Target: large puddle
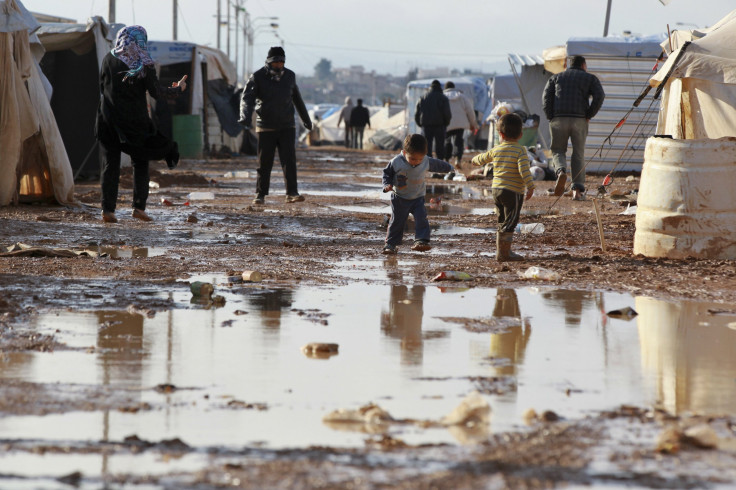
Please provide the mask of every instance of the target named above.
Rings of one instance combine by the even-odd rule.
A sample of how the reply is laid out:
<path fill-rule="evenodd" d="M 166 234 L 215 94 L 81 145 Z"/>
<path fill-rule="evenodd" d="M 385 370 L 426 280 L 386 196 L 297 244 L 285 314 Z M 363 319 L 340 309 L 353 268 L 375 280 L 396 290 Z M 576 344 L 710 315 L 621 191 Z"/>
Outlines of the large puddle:
<path fill-rule="evenodd" d="M 98 411 L 39 416 L 7 416 L 0 419 L 2 439 L 72 444 L 88 441 L 120 441 L 131 434 L 152 442 L 177 438 L 194 447 L 260 447 L 275 448 L 316 446 L 363 447 L 366 434 L 326 425 L 321 419 L 336 408 L 356 409 L 373 401 L 397 418 L 440 420 L 474 390 L 480 390 L 492 407 L 491 432 L 523 429 L 522 416 L 528 409 L 551 410 L 570 419 L 625 404 L 662 407 L 671 412 L 736 414 L 736 307 L 683 301 L 676 303 L 621 294 L 539 288 L 505 289 L 464 288 L 460 283 L 396 286 L 353 283 L 337 288 L 269 288 L 258 285 L 217 286 L 216 292 L 226 297 L 226 305 L 212 309 L 192 302 L 188 292 L 161 292 L 175 301 L 177 308 L 149 317 L 126 311 L 61 311 L 38 316 L 32 324 L 39 333 L 54 334 L 59 341 L 80 349 L 71 351 L 6 353 L 0 365 L 1 380 L 24 381 L 59 387 L 93 385 L 120 388 L 152 408 L 134 413 Z M 19 475 L 54 474 L 57 467 L 101 474 L 102 456 L 48 456 L 6 453 L 0 456 L 0 465 Z M 400 425 L 385 430 L 409 443 L 463 443 L 474 437 L 460 431 Z M 154 471 L 161 461 L 149 460 L 143 465 L 130 455 L 110 457 L 118 471 Z M 324 360 L 307 357 L 300 349 L 309 342 L 339 343 L 339 353 Z M 631 320 L 610 318 L 604 312 L 628 306 L 640 314 Z M 412 277 L 409 260 L 388 268 L 392 278 Z M 164 394 L 154 388 L 163 383 L 180 388 Z M 165 467 L 169 472 L 186 463 L 186 458 Z M 356 267 L 346 264 L 346 276 Z M 223 277 L 204 278 L 220 283 Z"/>

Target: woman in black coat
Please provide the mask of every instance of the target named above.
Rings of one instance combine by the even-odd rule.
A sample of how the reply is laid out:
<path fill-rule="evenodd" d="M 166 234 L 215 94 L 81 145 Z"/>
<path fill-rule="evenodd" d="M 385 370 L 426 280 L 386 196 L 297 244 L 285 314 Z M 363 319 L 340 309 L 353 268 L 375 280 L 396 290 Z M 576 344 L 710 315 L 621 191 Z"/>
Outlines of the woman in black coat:
<path fill-rule="evenodd" d="M 159 133 L 149 116 L 146 95 L 147 91 L 154 99 L 177 97 L 186 89 L 186 75 L 178 82 L 174 82 L 170 88 L 162 87 L 159 83 L 153 63 L 147 49 L 147 33 L 142 26 L 127 26 L 118 32 L 114 49 L 103 58 L 100 79 L 101 100 L 97 115 L 96 134 L 102 149 L 101 189 L 102 193 L 102 220 L 107 223 L 117 223 L 115 212 L 119 184 L 121 151 L 130 155 L 133 166 L 134 188 L 132 217 L 145 221 L 152 221 L 145 211 L 149 187 L 149 160 L 166 159 L 169 168 L 174 168 L 178 162 L 179 156 L 177 144 Z"/>

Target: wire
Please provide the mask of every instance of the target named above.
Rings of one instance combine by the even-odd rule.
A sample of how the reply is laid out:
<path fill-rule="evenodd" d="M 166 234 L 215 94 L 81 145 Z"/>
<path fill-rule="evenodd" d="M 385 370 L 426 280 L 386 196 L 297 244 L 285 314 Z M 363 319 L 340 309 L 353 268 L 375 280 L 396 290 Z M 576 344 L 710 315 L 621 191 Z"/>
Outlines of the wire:
<path fill-rule="evenodd" d="M 181 3 L 177 3 L 177 8 L 180 15 L 180 17 L 183 23 L 189 37 L 189 39 L 193 39 L 194 38 L 191 33 L 188 27 L 181 5 Z"/>
<path fill-rule="evenodd" d="M 351 48 L 322 45 L 318 45 L 294 43 L 292 41 L 291 46 L 299 46 L 307 48 L 312 48 L 327 49 L 343 51 L 366 52 L 376 53 L 393 54 L 420 55 L 442 56 L 459 57 L 470 57 L 477 58 L 481 57 L 492 58 L 507 58 L 509 54 L 492 54 L 466 53 L 441 53 L 421 51 L 407 51 L 385 50 L 381 50 L 361 48 Z"/>

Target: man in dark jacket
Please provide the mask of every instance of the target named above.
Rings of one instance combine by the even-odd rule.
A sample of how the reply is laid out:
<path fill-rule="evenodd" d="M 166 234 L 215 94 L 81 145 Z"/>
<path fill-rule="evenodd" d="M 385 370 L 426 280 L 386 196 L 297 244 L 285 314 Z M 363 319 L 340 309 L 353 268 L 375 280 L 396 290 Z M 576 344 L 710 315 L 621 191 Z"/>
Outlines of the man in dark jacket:
<path fill-rule="evenodd" d="M 557 174 L 557 180 L 554 191 L 555 197 L 563 194 L 567 177 L 566 153 L 569 138 L 572 144 L 571 166 L 573 182 L 572 188 L 574 200 L 584 200 L 585 184 L 585 159 L 584 154 L 589 122 L 601 108 L 605 95 L 600 82 L 597 77 L 587 72 L 587 65 L 584 56 L 574 56 L 570 67 L 560 73 L 553 75 L 546 84 L 543 95 L 543 110 L 550 123 L 552 164 Z"/>
<path fill-rule="evenodd" d="M 263 204 L 265 197 L 269 193 L 270 179 L 276 148 L 278 151 L 286 186 L 286 202 L 301 202 L 305 198 L 298 193 L 295 144 L 296 140 L 296 133 L 294 112 L 295 108 L 307 130 L 311 131 L 312 123 L 297 86 L 294 72 L 285 68 L 285 53 L 282 47 L 271 47 L 268 52 L 265 66 L 253 73 L 247 82 L 240 104 L 240 123 L 249 129 L 252 123 L 252 114 L 256 113 L 256 131 L 258 135 L 258 149 L 259 165 L 256 192 L 253 204 Z"/>
<path fill-rule="evenodd" d="M 353 127 L 354 135 L 354 147 L 363 150 L 363 136 L 366 124 L 370 129 L 370 114 L 368 109 L 362 105 L 362 99 L 357 99 L 357 106 L 352 109 L 350 117 L 350 123 Z"/>
<path fill-rule="evenodd" d="M 428 150 L 427 155 L 431 157 L 433 148 L 438 159 L 443 160 L 445 159 L 444 143 L 445 139 L 446 128 L 450 123 L 452 116 L 449 99 L 443 94 L 441 85 L 438 80 L 433 80 L 427 93 L 421 97 L 416 106 L 415 119 L 416 124 L 422 128 L 425 137 L 428 143 Z"/>

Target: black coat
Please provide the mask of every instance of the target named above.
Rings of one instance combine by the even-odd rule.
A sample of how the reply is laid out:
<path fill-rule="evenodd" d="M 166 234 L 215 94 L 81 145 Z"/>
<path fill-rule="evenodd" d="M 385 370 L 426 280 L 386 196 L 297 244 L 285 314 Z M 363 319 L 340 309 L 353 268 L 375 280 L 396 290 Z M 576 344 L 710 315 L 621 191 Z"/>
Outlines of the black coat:
<path fill-rule="evenodd" d="M 103 144 L 117 146 L 124 145 L 125 149 L 149 147 L 152 140 L 157 140 L 156 145 L 161 144 L 160 135 L 149 116 L 146 95 L 147 91 L 154 99 L 174 98 L 183 92 L 180 88 L 165 88 L 160 85 L 154 67 L 144 67 L 144 77 L 131 77 L 123 82 L 123 78 L 130 69 L 125 63 L 108 52 L 103 60 L 100 75 L 100 91 L 102 96 L 98 109 L 95 130 L 96 136 Z"/>
<path fill-rule="evenodd" d="M 255 111 L 257 118 L 256 124 L 258 128 L 273 129 L 285 129 L 295 127 L 294 115 L 295 107 L 306 128 L 311 129 L 312 124 L 296 82 L 296 77 L 293 71 L 285 69 L 278 81 L 269 72 L 268 67 L 264 66 L 251 75 L 243 92 L 240 104 L 240 123 L 250 127 L 253 112 Z"/>
<path fill-rule="evenodd" d="M 364 128 L 366 125 L 370 126 L 370 114 L 368 109 L 364 106 L 360 105 L 353 108 L 351 112 L 350 119 L 350 125 L 354 127 Z"/>
<path fill-rule="evenodd" d="M 421 127 L 430 126 L 449 126 L 452 115 L 449 99 L 445 96 L 440 87 L 431 89 L 428 93 L 421 97 L 416 106 L 415 119 L 416 124 Z"/>

